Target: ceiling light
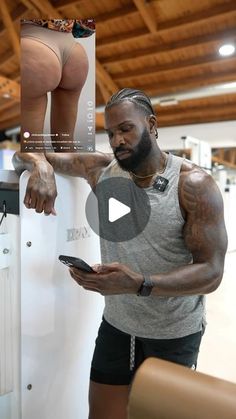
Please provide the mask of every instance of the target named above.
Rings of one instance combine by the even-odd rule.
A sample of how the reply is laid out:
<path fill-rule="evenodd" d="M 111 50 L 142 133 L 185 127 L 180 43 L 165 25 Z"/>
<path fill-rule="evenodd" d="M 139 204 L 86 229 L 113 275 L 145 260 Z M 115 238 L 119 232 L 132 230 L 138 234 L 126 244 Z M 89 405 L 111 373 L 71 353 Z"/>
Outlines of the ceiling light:
<path fill-rule="evenodd" d="M 7 99 L 11 97 L 9 93 L 4 93 L 2 96 L 2 97 L 7 98 Z"/>
<path fill-rule="evenodd" d="M 228 56 L 232 55 L 235 51 L 235 46 L 232 44 L 224 44 L 226 45 L 222 45 L 219 49 L 219 54 L 222 56 Z"/>

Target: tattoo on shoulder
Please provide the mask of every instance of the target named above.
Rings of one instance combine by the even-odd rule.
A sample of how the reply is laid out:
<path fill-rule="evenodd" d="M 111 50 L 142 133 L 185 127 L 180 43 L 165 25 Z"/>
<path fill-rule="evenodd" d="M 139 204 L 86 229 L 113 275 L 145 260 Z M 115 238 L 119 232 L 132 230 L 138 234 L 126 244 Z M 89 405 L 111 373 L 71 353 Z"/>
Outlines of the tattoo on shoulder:
<path fill-rule="evenodd" d="M 183 207 L 189 216 L 193 216 L 197 218 L 200 218 L 202 222 L 207 221 L 212 221 L 216 220 L 219 215 L 219 211 L 222 212 L 222 199 L 219 191 L 217 186 L 211 176 L 203 172 L 193 171 L 194 172 L 185 175 L 182 182 L 180 193 L 181 203 Z"/>

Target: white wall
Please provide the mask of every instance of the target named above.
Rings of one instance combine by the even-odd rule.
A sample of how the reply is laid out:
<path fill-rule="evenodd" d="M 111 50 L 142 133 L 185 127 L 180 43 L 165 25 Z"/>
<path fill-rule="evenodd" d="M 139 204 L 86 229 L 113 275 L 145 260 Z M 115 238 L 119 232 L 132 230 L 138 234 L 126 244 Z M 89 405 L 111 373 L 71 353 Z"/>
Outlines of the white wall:
<path fill-rule="evenodd" d="M 21 321 L 22 343 L 21 347 L 22 357 L 22 419 L 66 419 L 87 419 L 88 413 L 88 391 L 90 364 L 98 327 L 100 323 L 103 309 L 103 298 L 99 294 L 86 291 L 79 287 L 70 276 L 67 267 L 58 261 L 58 255 L 63 254 L 81 257 L 91 264 L 99 262 L 100 256 L 99 239 L 88 226 L 84 209 L 87 195 L 90 190 L 86 182 L 82 179 L 63 176 L 57 176 L 58 196 L 56 203 L 57 216 L 46 216 L 27 209 L 21 203 Z M 22 203 L 28 174 L 24 173 L 21 180 L 21 195 L 20 200 Z M 68 241 L 68 230 L 77 229 L 77 233 L 69 235 L 75 239 Z M 86 227 L 88 234 L 80 234 Z M 31 247 L 27 246 L 27 242 L 31 242 Z"/>

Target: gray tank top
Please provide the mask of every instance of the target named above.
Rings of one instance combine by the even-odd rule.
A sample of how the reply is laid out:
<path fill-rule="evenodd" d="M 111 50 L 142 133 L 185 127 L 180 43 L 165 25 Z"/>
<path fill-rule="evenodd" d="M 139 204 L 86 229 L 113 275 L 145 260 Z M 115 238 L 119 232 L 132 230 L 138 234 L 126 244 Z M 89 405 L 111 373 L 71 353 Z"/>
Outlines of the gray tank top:
<path fill-rule="evenodd" d="M 169 180 L 168 185 L 164 192 L 160 192 L 152 187 L 144 188 L 150 199 L 151 209 L 151 216 L 144 230 L 133 239 L 125 242 L 112 242 L 100 238 L 102 263 L 120 262 L 130 267 L 133 271 L 148 275 L 156 274 L 172 270 L 180 266 L 192 263 L 192 256 L 185 245 L 182 232 L 184 222 L 179 205 L 178 190 L 179 174 L 183 159 L 169 154 L 166 168 L 162 176 Z M 182 337 L 200 331 L 205 323 L 205 300 L 203 295 L 189 296 L 167 297 L 152 296 L 146 297 L 139 297 L 135 295 L 123 294 L 124 295 L 105 296 L 105 302 L 104 317 L 109 323 L 120 330 L 133 336 L 157 339 L 169 339 Z M 122 170 L 114 159 L 100 176 L 99 181 L 112 177 L 120 177 L 131 178 L 128 172 Z"/>

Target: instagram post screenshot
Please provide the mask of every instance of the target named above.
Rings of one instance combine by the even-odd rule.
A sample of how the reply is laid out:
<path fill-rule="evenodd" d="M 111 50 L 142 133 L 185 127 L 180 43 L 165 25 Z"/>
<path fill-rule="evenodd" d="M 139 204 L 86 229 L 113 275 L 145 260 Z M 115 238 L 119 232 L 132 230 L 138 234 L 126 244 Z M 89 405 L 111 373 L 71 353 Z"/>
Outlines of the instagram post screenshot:
<path fill-rule="evenodd" d="M 95 21 L 91 19 L 21 19 L 20 28 L 21 59 L 20 63 L 21 71 L 21 152 L 43 152 L 47 151 L 56 152 L 94 152 L 95 146 L 95 124 L 94 120 L 95 98 Z"/>

